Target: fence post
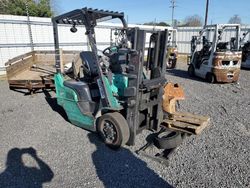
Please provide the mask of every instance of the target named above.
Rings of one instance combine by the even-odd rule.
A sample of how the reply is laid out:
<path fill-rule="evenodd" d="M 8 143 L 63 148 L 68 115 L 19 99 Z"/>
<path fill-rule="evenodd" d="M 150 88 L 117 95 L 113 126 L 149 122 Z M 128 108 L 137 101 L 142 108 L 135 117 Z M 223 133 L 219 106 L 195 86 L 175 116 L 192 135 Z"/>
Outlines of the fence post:
<path fill-rule="evenodd" d="M 30 20 L 28 8 L 28 5 L 27 0 L 25 4 L 26 7 L 27 21 L 29 35 L 31 48 L 31 51 L 34 51 L 34 47 L 33 40 L 32 32 Z"/>

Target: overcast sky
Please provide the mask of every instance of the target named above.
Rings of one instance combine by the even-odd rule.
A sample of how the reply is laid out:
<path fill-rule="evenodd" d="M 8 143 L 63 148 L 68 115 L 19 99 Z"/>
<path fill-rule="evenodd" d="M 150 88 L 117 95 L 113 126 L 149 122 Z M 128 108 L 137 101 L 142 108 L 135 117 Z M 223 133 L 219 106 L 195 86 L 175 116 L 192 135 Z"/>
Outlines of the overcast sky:
<path fill-rule="evenodd" d="M 156 20 L 158 22 L 162 21 L 166 22 L 171 23 L 171 17 L 170 0 L 109 0 L 65 0 L 61 1 L 59 0 L 55 0 L 55 4 L 58 5 L 58 9 L 60 13 L 66 12 L 75 9 L 84 7 L 104 9 L 107 10 L 120 11 L 124 12 L 129 19 L 129 23 L 143 23 Z M 227 23 L 230 17 L 237 14 L 241 17 L 243 23 L 250 24 L 250 0 L 210 0 L 209 13 L 208 23 Z M 197 14 L 204 18 L 206 0 L 176 0 L 177 6 L 175 12 L 175 18 L 180 21 L 184 20 L 186 16 Z"/>

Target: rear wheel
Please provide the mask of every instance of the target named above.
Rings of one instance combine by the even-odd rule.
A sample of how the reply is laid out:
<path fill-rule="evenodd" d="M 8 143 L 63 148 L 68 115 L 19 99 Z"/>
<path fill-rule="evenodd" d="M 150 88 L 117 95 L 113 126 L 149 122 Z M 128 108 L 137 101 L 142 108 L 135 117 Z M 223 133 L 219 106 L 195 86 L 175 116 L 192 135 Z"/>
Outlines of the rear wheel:
<path fill-rule="evenodd" d="M 211 73 L 207 73 L 206 78 L 207 82 L 211 83 L 215 83 L 215 79 L 216 81 L 215 76 L 215 75 Z"/>
<path fill-rule="evenodd" d="M 193 76 L 195 75 L 194 70 L 194 66 L 193 65 L 189 65 L 188 70 L 189 77 L 190 76 L 194 77 Z"/>
<path fill-rule="evenodd" d="M 108 113 L 103 115 L 99 118 L 97 126 L 97 130 L 101 137 L 105 143 L 107 145 L 111 148 L 113 149 L 117 149 L 125 145 L 128 141 L 130 135 L 129 132 L 129 128 L 126 120 L 121 114 L 117 112 L 112 112 L 114 113 Z"/>
<path fill-rule="evenodd" d="M 176 58 L 172 59 L 169 59 L 166 64 L 166 68 L 169 69 L 174 69 L 176 66 Z"/>

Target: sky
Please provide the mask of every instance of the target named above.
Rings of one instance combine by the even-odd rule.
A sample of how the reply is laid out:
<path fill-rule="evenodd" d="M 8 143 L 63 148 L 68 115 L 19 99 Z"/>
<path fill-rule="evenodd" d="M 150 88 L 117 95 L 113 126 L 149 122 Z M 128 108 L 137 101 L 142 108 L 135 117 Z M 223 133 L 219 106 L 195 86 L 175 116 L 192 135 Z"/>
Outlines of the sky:
<path fill-rule="evenodd" d="M 61 13 L 84 7 L 124 12 L 127 19 L 128 16 L 128 22 L 134 24 L 141 24 L 152 21 L 156 20 L 158 22 L 163 21 L 171 24 L 171 15 L 170 0 L 108 0 L 54 0 L 54 3 L 58 12 Z M 230 18 L 231 17 L 236 14 L 240 16 L 243 24 L 250 24 L 250 0 L 210 0 L 208 19 L 208 23 L 227 23 Z M 204 19 L 205 12 L 206 0 L 176 0 L 176 4 L 177 6 L 173 17 L 179 21 L 183 21 L 185 17 L 197 14 Z"/>

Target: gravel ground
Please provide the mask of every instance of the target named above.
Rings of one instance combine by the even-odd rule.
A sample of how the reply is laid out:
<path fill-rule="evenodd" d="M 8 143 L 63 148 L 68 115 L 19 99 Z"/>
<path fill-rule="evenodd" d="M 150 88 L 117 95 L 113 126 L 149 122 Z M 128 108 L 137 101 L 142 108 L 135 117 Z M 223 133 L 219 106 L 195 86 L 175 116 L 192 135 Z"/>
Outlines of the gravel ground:
<path fill-rule="evenodd" d="M 250 145 L 249 141 L 250 135 L 250 70 L 242 70 L 239 84 L 208 84 L 199 79 L 190 79 L 186 72 L 187 66 L 179 64 L 176 70 L 169 70 L 167 77 L 169 81 L 180 83 L 185 88 L 186 100 L 181 102 L 181 111 L 189 111 L 197 114 L 210 115 L 212 124 L 199 136 L 192 136 L 187 138 L 172 156 L 168 167 L 141 156 L 136 155 L 134 151 L 141 147 L 145 142 L 147 131 L 137 137 L 136 145 L 132 147 L 126 147 L 118 151 L 112 151 L 101 142 L 95 134 L 73 126 L 63 118 L 63 111 L 57 107 L 54 99 L 48 98 L 43 92 L 32 96 L 26 96 L 18 92 L 10 91 L 6 82 L 0 82 L 0 187 L 122 187 L 231 187 L 250 187 Z"/>

